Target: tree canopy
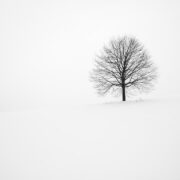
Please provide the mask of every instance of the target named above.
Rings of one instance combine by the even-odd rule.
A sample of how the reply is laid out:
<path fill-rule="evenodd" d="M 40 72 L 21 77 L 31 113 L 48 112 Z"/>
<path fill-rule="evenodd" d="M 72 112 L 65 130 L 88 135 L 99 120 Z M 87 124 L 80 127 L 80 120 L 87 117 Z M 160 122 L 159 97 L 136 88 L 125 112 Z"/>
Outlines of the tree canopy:
<path fill-rule="evenodd" d="M 91 73 L 90 79 L 95 85 L 95 87 L 100 95 L 104 95 L 111 91 L 113 93 L 118 91 L 122 93 L 122 100 L 125 101 L 126 99 L 126 91 L 138 89 L 139 90 L 146 90 L 152 88 L 153 83 L 157 76 L 156 68 L 153 64 L 149 55 L 147 51 L 141 43 L 137 39 L 133 37 L 128 37 L 127 36 L 113 40 L 111 40 L 109 44 L 105 46 L 100 54 L 96 56 L 95 63 L 95 67 Z"/>

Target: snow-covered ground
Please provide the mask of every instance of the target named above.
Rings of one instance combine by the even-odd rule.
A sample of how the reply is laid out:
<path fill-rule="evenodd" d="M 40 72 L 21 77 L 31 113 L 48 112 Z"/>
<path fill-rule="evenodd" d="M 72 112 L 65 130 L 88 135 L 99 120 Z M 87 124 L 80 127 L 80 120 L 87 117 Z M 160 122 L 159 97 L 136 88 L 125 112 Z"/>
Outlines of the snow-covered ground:
<path fill-rule="evenodd" d="M 27 110 L 16 112 L 0 112 L 0 179 L 3 180 L 95 180 L 180 180 L 180 138 L 180 99 L 175 100 L 154 100 L 134 101 L 122 103 L 112 102 L 84 105 L 71 105 L 44 107 L 41 109 Z"/>
<path fill-rule="evenodd" d="M 179 50 L 180 34 L 180 0 L 136 0 L 128 0 L 124 1 L 114 0 L 28 0 L 0 0 L 0 180 L 180 180 L 180 99 L 174 98 L 179 96 L 180 88 L 179 78 L 180 56 Z M 158 78 L 154 93 L 150 93 L 148 97 L 155 100 L 139 100 L 124 102 L 115 102 L 105 97 L 100 101 L 93 86 L 89 81 L 89 74 L 94 67 L 94 60 L 101 50 L 111 39 L 115 39 L 125 35 L 135 36 L 147 49 L 154 63 L 158 69 Z M 140 98 L 144 99 L 141 93 Z"/>

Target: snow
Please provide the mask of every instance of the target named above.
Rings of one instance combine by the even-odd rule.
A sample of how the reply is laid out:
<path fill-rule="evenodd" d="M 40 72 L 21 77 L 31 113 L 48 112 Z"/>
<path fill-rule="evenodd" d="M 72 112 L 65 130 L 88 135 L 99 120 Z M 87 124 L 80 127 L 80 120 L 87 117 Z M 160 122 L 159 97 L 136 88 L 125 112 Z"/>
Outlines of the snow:
<path fill-rule="evenodd" d="M 180 101 L 180 88 L 179 79 L 180 55 L 179 51 L 180 33 L 180 1 L 175 0 L 167 1 L 159 0 L 137 1 L 129 0 L 125 1 L 109 0 L 90 0 L 86 1 L 80 0 L 75 1 L 67 0 L 30 0 L 0 0 L 0 7 L 0 129 L 0 180 L 180 180 L 180 174 L 180 117 L 179 113 Z M 103 46 L 107 44 L 111 39 L 123 36 L 124 35 L 134 36 L 145 46 L 152 57 L 152 61 L 158 68 L 159 77 L 153 93 L 143 96 L 127 97 L 128 102 L 122 103 L 119 96 L 115 102 L 109 97 L 98 98 L 95 90 L 89 80 L 89 74 L 94 67 L 95 55 L 100 53 Z"/>
<path fill-rule="evenodd" d="M 40 180 L 57 180 L 61 179 L 66 180 L 108 180 L 110 179 L 117 180 L 121 179 L 126 180 L 138 179 L 139 180 L 180 180 L 180 173 L 179 169 L 180 165 L 180 121 L 180 117 L 179 113 L 180 99 L 169 99 L 160 100 L 144 100 L 124 102 L 107 102 L 94 104 L 74 105 L 63 105 L 47 107 L 13 112 L 0 112 L 0 180 L 23 180 L 27 179 Z"/>

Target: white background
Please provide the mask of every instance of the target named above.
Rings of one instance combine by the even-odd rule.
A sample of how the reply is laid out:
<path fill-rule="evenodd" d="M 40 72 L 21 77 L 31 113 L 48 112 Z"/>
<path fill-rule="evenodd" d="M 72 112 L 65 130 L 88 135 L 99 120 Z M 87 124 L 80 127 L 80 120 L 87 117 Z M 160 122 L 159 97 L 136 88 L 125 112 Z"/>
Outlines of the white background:
<path fill-rule="evenodd" d="M 118 180 L 180 180 L 180 169 L 180 117 L 179 113 L 180 101 L 179 69 L 180 61 L 179 45 L 180 39 L 180 0 L 129 0 L 123 1 L 119 0 L 78 0 L 74 1 L 62 0 L 0 0 L 0 7 L 0 145 L 0 180 L 7 180 Z M 89 80 L 89 74 L 94 64 L 94 57 L 109 40 L 124 35 L 135 36 L 142 42 L 151 55 L 153 61 L 158 68 L 159 78 L 154 90 L 148 95 L 140 95 L 133 97 L 135 100 L 121 104 L 121 97 L 115 98 L 107 97 L 99 98 Z M 131 96 L 127 100 L 132 100 Z"/>
<path fill-rule="evenodd" d="M 144 45 L 152 57 L 152 60 L 159 69 L 159 77 L 155 93 L 151 93 L 151 97 L 156 98 L 163 97 L 175 97 L 179 96 L 180 87 L 178 82 L 179 72 L 179 61 L 180 57 L 179 53 L 180 31 L 180 2 L 177 0 L 155 0 L 147 1 L 143 0 L 131 1 L 106 0 L 102 1 L 76 1 L 38 0 L 24 1 L 0 0 L 0 47 L 1 51 L 0 56 L 0 109 L 3 111 L 23 109 L 22 107 L 30 108 L 36 105 L 40 106 L 44 104 L 70 103 L 81 104 L 98 101 L 96 93 L 89 81 L 89 72 L 92 70 L 95 56 L 110 39 L 125 35 L 131 35 L 137 37 Z"/>

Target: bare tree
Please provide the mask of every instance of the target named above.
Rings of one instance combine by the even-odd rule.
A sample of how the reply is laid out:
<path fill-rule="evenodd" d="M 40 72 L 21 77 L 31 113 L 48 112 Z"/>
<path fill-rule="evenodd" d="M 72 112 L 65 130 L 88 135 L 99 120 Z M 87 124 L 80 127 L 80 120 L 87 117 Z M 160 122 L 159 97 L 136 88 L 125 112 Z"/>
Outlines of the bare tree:
<path fill-rule="evenodd" d="M 140 44 L 136 38 L 126 36 L 115 40 L 110 41 L 109 45 L 104 47 L 102 53 L 96 57 L 95 63 L 95 67 L 92 72 L 90 77 L 91 81 L 95 83 L 95 87 L 100 95 L 103 95 L 109 92 L 117 92 L 117 91 L 122 93 L 122 100 L 126 102 L 126 90 L 134 90 L 136 89 L 141 90 L 145 90 L 150 89 L 153 85 L 153 83 L 156 78 L 156 69 L 153 64 L 150 60 L 150 57 L 144 47 Z"/>

